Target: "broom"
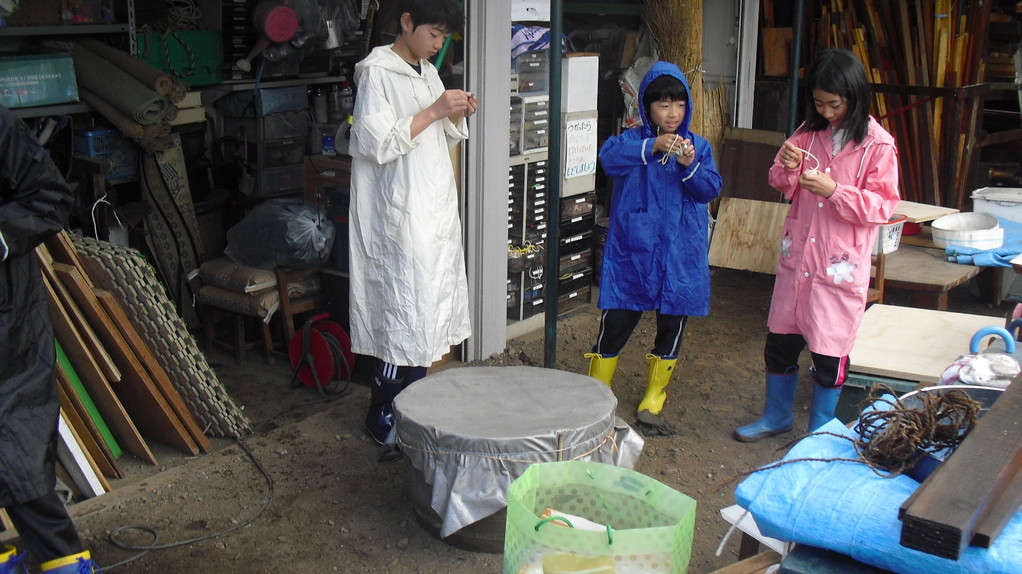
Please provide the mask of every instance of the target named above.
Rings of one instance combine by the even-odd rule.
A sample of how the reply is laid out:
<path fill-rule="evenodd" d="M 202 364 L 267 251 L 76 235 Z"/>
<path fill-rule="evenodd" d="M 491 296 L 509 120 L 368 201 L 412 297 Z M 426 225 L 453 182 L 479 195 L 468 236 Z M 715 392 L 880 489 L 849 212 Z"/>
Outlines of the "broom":
<path fill-rule="evenodd" d="M 643 18 L 654 42 L 661 60 L 674 63 L 683 71 L 689 83 L 692 102 L 690 106 L 692 116 L 690 123 L 691 130 L 706 138 L 714 148 L 714 154 L 718 156 L 723 137 L 723 128 L 725 121 L 726 97 L 722 98 L 719 94 L 708 94 L 703 90 L 702 52 L 703 0 L 644 0 Z"/>

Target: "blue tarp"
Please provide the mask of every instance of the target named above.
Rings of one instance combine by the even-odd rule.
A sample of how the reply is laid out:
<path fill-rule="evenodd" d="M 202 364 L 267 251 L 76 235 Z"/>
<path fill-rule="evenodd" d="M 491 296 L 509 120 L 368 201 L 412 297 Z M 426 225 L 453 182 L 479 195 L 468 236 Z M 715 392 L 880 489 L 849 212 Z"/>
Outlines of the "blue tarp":
<path fill-rule="evenodd" d="M 1010 260 L 1022 253 L 1022 224 L 994 215 L 1004 230 L 1004 238 L 1002 246 L 998 248 L 983 250 L 975 248 L 955 246 L 951 245 L 945 248 L 949 261 L 964 264 L 984 266 L 1011 267 Z"/>
<path fill-rule="evenodd" d="M 883 479 L 864 464 L 855 462 L 826 462 L 819 459 L 859 459 L 851 441 L 828 435 L 812 435 L 798 442 L 783 459 L 811 458 L 816 460 L 796 462 L 752 474 L 737 487 L 736 496 L 738 504 L 751 512 L 761 532 L 766 536 L 827 549 L 845 554 L 863 563 L 899 573 L 956 574 L 1022 573 L 1022 512 L 1016 514 L 989 548 L 969 547 L 954 561 L 900 546 L 901 522 L 898 517 L 899 508 L 920 484 L 905 475 Z M 856 435 L 835 419 L 818 430 L 852 437 Z"/>

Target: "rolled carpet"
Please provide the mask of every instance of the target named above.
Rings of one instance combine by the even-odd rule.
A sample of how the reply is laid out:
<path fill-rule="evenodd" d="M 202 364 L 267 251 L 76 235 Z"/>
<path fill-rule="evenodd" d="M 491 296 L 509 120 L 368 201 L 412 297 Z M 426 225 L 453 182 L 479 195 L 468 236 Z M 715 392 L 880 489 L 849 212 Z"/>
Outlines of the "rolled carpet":
<path fill-rule="evenodd" d="M 73 42 L 73 56 L 78 84 L 110 104 L 114 108 L 142 125 L 148 125 L 162 120 L 171 104 L 168 98 L 141 83 L 128 73 L 93 52 L 78 42 Z"/>
<path fill-rule="evenodd" d="M 169 96 L 174 86 L 174 78 L 170 75 L 144 61 L 137 58 L 126 52 L 94 39 L 83 39 L 78 41 L 82 46 L 108 61 L 131 75 L 143 84 L 151 88 L 159 94 Z"/>

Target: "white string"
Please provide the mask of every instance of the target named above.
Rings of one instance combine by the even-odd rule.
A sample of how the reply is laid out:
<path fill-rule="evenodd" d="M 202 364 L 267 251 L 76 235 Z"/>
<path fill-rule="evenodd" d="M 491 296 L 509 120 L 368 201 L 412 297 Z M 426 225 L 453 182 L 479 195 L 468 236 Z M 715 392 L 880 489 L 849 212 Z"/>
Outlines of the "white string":
<path fill-rule="evenodd" d="M 811 160 L 815 162 L 816 166 L 811 168 L 806 172 L 818 173 L 821 164 L 818 158 L 808 150 L 795 147 L 804 154 L 808 156 Z"/>
<path fill-rule="evenodd" d="M 125 228 L 112 204 L 106 200 L 107 195 L 105 192 L 104 195 L 97 199 L 93 204 L 90 213 L 93 228 L 97 241 L 99 238 L 99 231 L 97 227 L 95 215 L 97 206 L 102 203 L 110 206 L 112 212 L 116 220 L 119 227 Z"/>
<path fill-rule="evenodd" d="M 674 145 L 679 141 L 680 137 L 675 133 L 675 137 L 672 141 L 671 145 L 669 149 L 661 159 L 657 160 L 663 165 L 667 165 L 673 155 L 675 155 L 674 149 Z M 683 148 L 679 148 L 680 151 Z"/>

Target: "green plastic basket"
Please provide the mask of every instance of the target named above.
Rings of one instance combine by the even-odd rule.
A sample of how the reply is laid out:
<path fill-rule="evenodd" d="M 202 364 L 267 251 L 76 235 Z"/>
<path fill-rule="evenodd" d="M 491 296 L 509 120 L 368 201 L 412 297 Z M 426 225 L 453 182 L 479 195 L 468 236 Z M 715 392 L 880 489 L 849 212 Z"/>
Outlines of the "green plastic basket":
<path fill-rule="evenodd" d="M 582 461 L 534 463 L 509 486 L 503 574 L 557 571 L 543 565 L 545 561 L 612 564 L 615 574 L 644 573 L 685 573 L 690 560 L 696 509 L 695 500 L 647 476 L 632 470 L 602 463 Z M 547 508 L 606 526 L 605 530 L 588 530 L 541 518 Z"/>

